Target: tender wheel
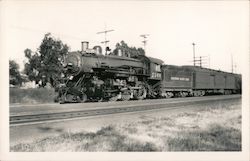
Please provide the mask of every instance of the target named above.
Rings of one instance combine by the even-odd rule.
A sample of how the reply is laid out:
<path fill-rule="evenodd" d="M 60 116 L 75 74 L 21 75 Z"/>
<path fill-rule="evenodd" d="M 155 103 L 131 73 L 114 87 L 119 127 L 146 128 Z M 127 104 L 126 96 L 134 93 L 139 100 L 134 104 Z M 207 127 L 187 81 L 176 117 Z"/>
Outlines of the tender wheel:
<path fill-rule="evenodd" d="M 201 92 L 199 91 L 194 91 L 193 94 L 194 97 L 198 97 L 201 96 Z"/>
<path fill-rule="evenodd" d="M 188 95 L 188 93 L 186 92 L 181 92 L 179 93 L 180 97 L 187 97 Z"/>
<path fill-rule="evenodd" d="M 171 92 L 167 92 L 166 94 L 166 98 L 171 98 L 175 95 Z"/>
<path fill-rule="evenodd" d="M 194 91 L 193 95 L 196 97 L 200 97 L 205 95 L 205 91 L 197 90 L 199 91 Z"/>
<path fill-rule="evenodd" d="M 175 95 L 171 92 L 164 92 L 164 94 L 163 92 L 161 96 L 164 98 L 171 98 Z"/>

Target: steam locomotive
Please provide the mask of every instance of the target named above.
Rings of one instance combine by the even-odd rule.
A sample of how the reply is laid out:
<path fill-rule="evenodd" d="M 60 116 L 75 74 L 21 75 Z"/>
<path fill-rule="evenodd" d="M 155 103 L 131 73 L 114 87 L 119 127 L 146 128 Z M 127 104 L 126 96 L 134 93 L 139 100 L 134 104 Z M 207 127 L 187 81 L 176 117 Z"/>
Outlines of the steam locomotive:
<path fill-rule="evenodd" d="M 108 55 L 102 55 L 101 52 L 102 48 L 98 45 L 91 49 L 90 50 L 88 42 L 82 42 L 82 50 L 68 53 L 64 60 L 65 71 L 64 74 L 64 82 L 60 84 L 58 91 L 58 95 L 57 99 L 60 103 L 71 102 L 102 101 L 110 101 L 135 99 L 140 100 L 146 98 L 167 98 L 176 97 L 199 96 L 203 96 L 207 94 L 226 94 L 241 93 L 241 75 L 230 73 L 194 66 L 184 66 L 164 65 L 162 60 L 143 55 L 139 55 L 131 57 L 129 53 L 125 53 L 119 49 L 117 55 L 112 53 Z"/>

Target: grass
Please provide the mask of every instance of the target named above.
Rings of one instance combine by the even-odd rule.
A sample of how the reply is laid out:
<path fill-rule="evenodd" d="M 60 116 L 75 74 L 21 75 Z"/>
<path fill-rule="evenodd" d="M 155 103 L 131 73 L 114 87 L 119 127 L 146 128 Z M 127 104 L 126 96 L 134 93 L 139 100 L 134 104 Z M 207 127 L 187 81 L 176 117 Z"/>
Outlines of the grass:
<path fill-rule="evenodd" d="M 176 114 L 172 114 L 163 117 L 141 116 L 141 120 L 130 123 L 111 125 L 102 128 L 94 132 L 66 133 L 60 136 L 54 137 L 50 137 L 30 143 L 20 143 L 10 147 L 11 151 L 31 152 L 35 151 L 37 152 L 46 151 L 50 152 L 59 151 L 72 151 L 76 152 L 81 151 L 241 151 L 241 106 L 239 102 L 235 101 L 228 101 L 230 102 L 212 103 L 201 110 L 193 112 L 184 112 Z"/>
<path fill-rule="evenodd" d="M 176 136 L 172 138 L 167 139 L 166 142 L 170 151 L 223 151 L 227 150 L 234 151 L 239 151 L 241 148 L 241 133 L 240 131 L 233 128 L 224 127 L 220 125 L 216 124 L 217 125 L 211 125 L 208 129 L 204 130 L 198 130 L 190 131 L 186 130 L 181 132 L 182 133 L 178 132 Z"/>
<path fill-rule="evenodd" d="M 29 89 L 11 88 L 9 89 L 10 95 L 10 103 L 21 103 L 28 104 L 45 103 L 50 103 L 54 102 L 54 100 L 55 94 L 54 89 L 39 88 Z"/>
<path fill-rule="evenodd" d="M 117 151 L 118 148 L 120 152 L 121 151 L 153 151 L 157 149 L 150 143 L 140 143 L 135 140 L 129 139 L 124 135 L 120 134 L 115 128 L 111 126 L 107 126 L 99 130 L 95 133 L 88 133 L 66 134 L 62 135 L 59 137 L 47 138 L 36 142 L 32 144 L 19 144 L 13 147 L 11 151 L 29 151 L 27 152 L 36 151 L 102 151 L 104 148 L 108 151 Z M 72 144 L 74 148 L 70 149 L 68 148 L 72 146 Z"/>

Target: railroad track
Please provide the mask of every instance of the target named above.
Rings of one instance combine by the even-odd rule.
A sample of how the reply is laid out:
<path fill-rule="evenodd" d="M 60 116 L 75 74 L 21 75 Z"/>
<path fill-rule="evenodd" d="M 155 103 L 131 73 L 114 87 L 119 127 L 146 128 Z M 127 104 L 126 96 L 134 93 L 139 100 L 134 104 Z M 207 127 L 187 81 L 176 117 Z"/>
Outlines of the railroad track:
<path fill-rule="evenodd" d="M 151 104 L 149 103 L 140 105 L 129 105 L 121 107 L 104 108 L 100 109 L 93 109 L 83 110 L 64 112 L 43 113 L 41 114 L 32 114 L 18 115 L 10 116 L 10 126 L 13 126 L 23 124 L 34 123 L 38 123 L 56 120 L 63 120 L 75 118 L 81 118 L 93 116 L 106 115 L 122 113 L 136 112 L 140 111 L 144 111 L 162 109 L 176 109 L 181 107 L 179 106 L 184 106 L 196 104 L 207 104 L 212 102 L 210 101 L 227 100 L 237 99 L 241 97 L 239 95 L 238 97 L 214 98 L 192 100 L 190 100 L 174 102 L 165 103 L 167 102 L 161 103 L 157 103 Z"/>

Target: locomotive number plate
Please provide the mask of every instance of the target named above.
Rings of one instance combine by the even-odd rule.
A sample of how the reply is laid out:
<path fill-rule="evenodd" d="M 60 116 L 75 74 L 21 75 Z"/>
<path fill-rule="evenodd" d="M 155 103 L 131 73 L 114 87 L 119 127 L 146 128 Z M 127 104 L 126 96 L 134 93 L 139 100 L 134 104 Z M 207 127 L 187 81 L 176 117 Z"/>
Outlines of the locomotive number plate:
<path fill-rule="evenodd" d="M 157 73 L 153 72 L 151 76 L 153 78 L 161 78 L 161 73 Z"/>

